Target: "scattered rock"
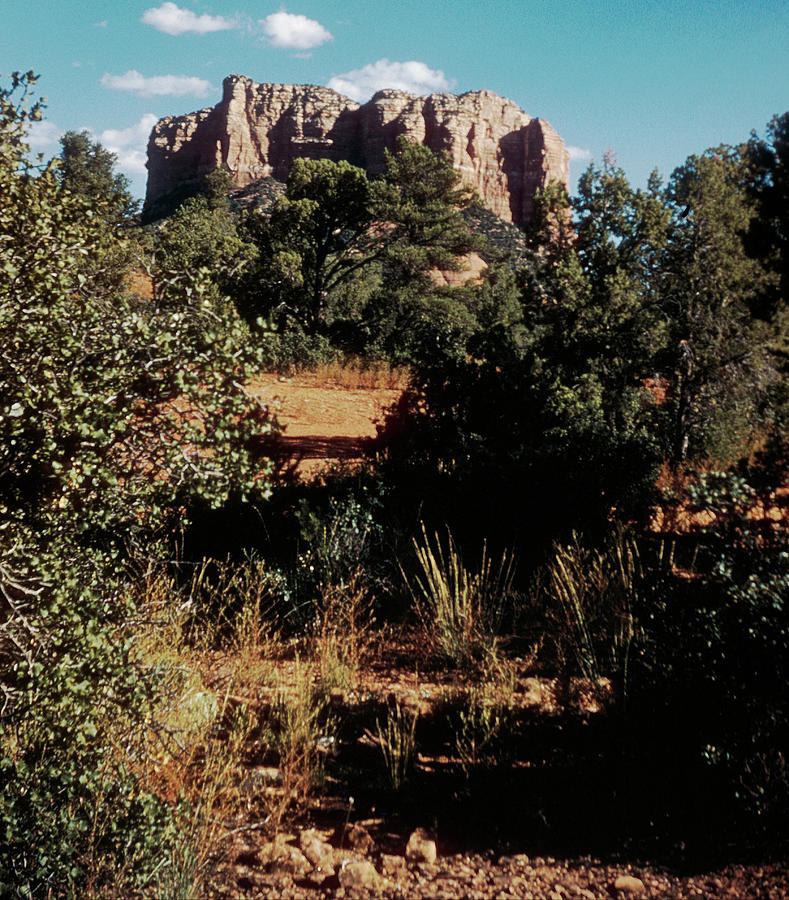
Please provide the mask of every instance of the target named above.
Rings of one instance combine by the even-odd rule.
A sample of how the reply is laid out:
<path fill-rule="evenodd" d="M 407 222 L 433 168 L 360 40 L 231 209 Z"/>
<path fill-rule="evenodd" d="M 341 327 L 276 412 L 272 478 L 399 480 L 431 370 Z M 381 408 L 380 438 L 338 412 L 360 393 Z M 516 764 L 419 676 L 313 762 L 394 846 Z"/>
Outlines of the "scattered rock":
<path fill-rule="evenodd" d="M 326 887 L 331 880 L 335 878 L 335 873 L 333 867 L 330 867 L 327 871 L 319 868 L 313 869 L 306 877 L 306 881 L 311 885 L 317 888 Z"/>
<path fill-rule="evenodd" d="M 615 880 L 613 886 L 614 890 L 630 895 L 642 894 L 645 890 L 645 886 L 641 879 L 628 875 L 620 875 Z"/>
<path fill-rule="evenodd" d="M 346 889 L 374 889 L 377 885 L 378 879 L 378 875 L 372 864 L 366 860 L 357 860 L 351 861 L 345 860 L 338 874 L 340 886 Z"/>
<path fill-rule="evenodd" d="M 279 835 L 274 843 L 266 847 L 264 853 L 270 860 L 267 869 L 270 874 L 288 874 L 300 876 L 308 873 L 313 867 L 303 853 L 296 847 L 279 840 Z"/>
<path fill-rule="evenodd" d="M 426 863 L 431 865 L 436 862 L 437 854 L 437 850 L 435 842 L 431 839 L 425 830 L 421 828 L 417 828 L 411 835 L 406 846 L 405 855 L 406 860 L 410 863 Z"/>
<path fill-rule="evenodd" d="M 389 875 L 393 875 L 401 873 L 406 869 L 406 860 L 400 856 L 388 854 L 381 854 L 381 868 L 383 873 Z"/>
<path fill-rule="evenodd" d="M 260 766 L 250 770 L 248 775 L 243 779 L 239 785 L 239 792 L 245 795 L 254 795 L 269 788 L 281 786 L 283 781 L 282 773 L 280 769 L 273 767 L 268 767 Z"/>
<path fill-rule="evenodd" d="M 333 857 L 333 851 L 331 846 L 323 841 L 317 833 L 312 829 L 308 829 L 301 833 L 299 841 L 300 848 L 305 857 L 315 868 L 320 869 L 326 872 L 332 867 Z"/>
<path fill-rule="evenodd" d="M 503 866 L 521 868 L 529 865 L 530 860 L 527 854 L 517 854 L 515 855 L 501 856 L 498 863 Z"/>
<path fill-rule="evenodd" d="M 361 855 L 365 856 L 369 854 L 373 848 L 374 844 L 373 839 L 367 830 L 360 824 L 354 822 L 345 832 L 343 841 L 343 845 L 351 848 Z"/>

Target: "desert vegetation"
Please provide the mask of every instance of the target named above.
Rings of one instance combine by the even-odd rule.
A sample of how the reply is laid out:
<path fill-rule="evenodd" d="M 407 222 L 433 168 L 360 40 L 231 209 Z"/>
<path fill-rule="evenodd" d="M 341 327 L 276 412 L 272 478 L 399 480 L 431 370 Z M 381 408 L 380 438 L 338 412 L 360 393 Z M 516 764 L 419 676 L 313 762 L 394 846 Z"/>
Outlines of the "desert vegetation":
<path fill-rule="evenodd" d="M 769 867 L 785 859 L 789 798 L 787 442 L 787 209 L 789 113 L 774 118 L 762 136 L 700 152 L 669 176 L 634 190 L 612 156 L 587 169 L 574 199 L 555 186 L 538 196 L 536 220 L 518 239 L 479 211 L 445 158 L 403 141 L 378 180 L 346 163 L 298 161 L 285 191 L 242 210 L 221 171 L 166 221 L 144 228 L 111 156 L 86 135 L 66 134 L 58 158 L 31 160 L 25 133 L 42 112 L 34 73 L 13 73 L 0 95 L 0 894 L 21 897 L 196 897 L 363 891 L 400 897 L 437 873 L 436 854 L 493 854 L 522 869 L 524 856 L 658 866 L 663 873 L 703 872 L 745 860 Z M 401 389 L 362 465 L 338 466 L 307 480 L 272 462 L 277 416 L 250 389 L 257 374 L 320 368 L 340 384 Z M 489 263 L 481 279 L 451 287 L 430 276 L 436 270 L 460 270 L 473 250 Z M 457 874 L 457 891 L 495 896 L 502 884 L 473 887 Z M 620 890 L 644 890 L 623 874 Z M 587 897 L 608 888 L 588 880 Z"/>

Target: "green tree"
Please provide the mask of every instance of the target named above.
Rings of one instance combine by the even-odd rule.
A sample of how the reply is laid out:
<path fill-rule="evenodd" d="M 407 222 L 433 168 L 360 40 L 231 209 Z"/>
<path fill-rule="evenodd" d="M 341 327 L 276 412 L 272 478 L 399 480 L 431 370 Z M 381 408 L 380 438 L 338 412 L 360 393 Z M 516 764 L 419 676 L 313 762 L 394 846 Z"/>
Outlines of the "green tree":
<path fill-rule="evenodd" d="M 155 234 L 155 263 L 152 273 L 156 281 L 174 283 L 191 277 L 201 269 L 214 285 L 217 299 L 232 292 L 245 271 L 254 263 L 257 255 L 255 246 L 241 238 L 225 195 L 197 195 L 184 202 Z"/>
<path fill-rule="evenodd" d="M 659 179 L 654 173 L 646 191 L 633 190 L 621 170 L 608 155 L 600 169 L 591 164 L 580 180 L 578 197 L 573 201 L 577 220 L 571 226 L 569 200 L 561 186 L 550 186 L 535 199 L 536 219 L 529 233 L 530 261 L 521 271 L 525 317 L 535 351 L 558 377 L 569 385 L 581 378 L 594 380 L 599 386 L 604 413 L 613 428 L 622 426 L 628 409 L 647 402 L 646 380 L 655 373 L 655 360 L 665 342 L 665 328 L 656 290 L 660 256 L 665 245 L 670 212 L 662 198 Z"/>
<path fill-rule="evenodd" d="M 385 278 L 390 287 L 419 283 L 423 287 L 428 286 L 427 277 L 431 270 L 457 271 L 462 267 L 461 256 L 480 247 L 480 241 L 470 230 L 461 212 L 475 201 L 474 191 L 462 185 L 461 176 L 453 167 L 449 155 L 435 152 L 402 136 L 398 140 L 395 152 L 385 152 L 386 168 L 383 181 L 376 183 L 375 202 L 379 219 L 395 225 L 386 238 Z"/>
<path fill-rule="evenodd" d="M 460 356 L 426 358 L 416 374 L 409 427 L 399 459 L 411 468 L 421 496 L 431 496 L 426 484 L 439 479 L 445 496 L 474 511 L 468 514 L 505 540 L 520 539 L 526 552 L 535 553 L 550 540 L 575 528 L 605 528 L 613 508 L 629 518 L 646 514 L 662 456 L 659 424 L 660 410 L 646 384 L 665 333 L 650 286 L 653 264 L 651 244 L 664 234 L 668 218 L 654 181 L 648 193 L 633 191 L 620 171 L 608 161 L 602 170 L 591 169 L 583 181 L 576 235 L 570 228 L 566 192 L 552 185 L 537 201 L 540 221 L 528 237 L 530 250 L 519 276 L 522 316 L 505 316 L 506 302 L 493 317 L 478 311 L 477 328 Z M 644 236 L 631 247 L 621 246 L 634 223 Z"/>
<path fill-rule="evenodd" d="M 751 222 L 748 238 L 748 246 L 751 254 L 763 260 L 779 273 L 779 295 L 773 297 L 773 303 L 786 304 L 789 297 L 789 111 L 781 115 L 774 116 L 768 125 L 766 139 L 760 139 L 753 135 L 749 143 L 747 152 L 755 180 L 755 193 L 758 204 L 758 215 Z"/>
<path fill-rule="evenodd" d="M 268 219 L 258 216 L 249 223 L 251 233 L 260 250 L 260 267 L 253 275 L 256 297 L 252 302 L 255 309 L 265 315 L 276 309 L 281 319 L 292 319 L 308 332 L 323 331 L 330 317 L 333 296 L 340 287 L 349 283 L 358 271 L 372 262 L 380 252 L 371 229 L 374 219 L 370 185 L 364 171 L 345 162 L 300 159 L 295 161 L 289 177 L 286 195 L 276 202 Z"/>
<path fill-rule="evenodd" d="M 92 140 L 87 131 L 78 132 L 68 131 L 60 138 L 61 150 L 59 161 L 58 177 L 62 187 L 74 194 L 106 204 L 105 216 L 114 224 L 129 223 L 135 218 L 139 210 L 139 202 L 133 199 L 129 190 L 129 181 L 127 177 L 115 171 L 118 156 Z"/>
<path fill-rule="evenodd" d="M 345 162 L 297 160 L 290 173 L 286 195 L 277 202 L 268 218 L 257 214 L 247 226 L 260 252 L 260 265 L 251 278 L 249 308 L 266 316 L 276 310 L 280 316 L 293 321 L 308 332 L 325 332 L 336 318 L 364 318 L 364 307 L 376 296 L 380 284 L 389 298 L 400 290 L 429 287 L 427 275 L 431 268 L 458 268 L 458 256 L 476 245 L 458 210 L 470 202 L 471 193 L 458 187 L 459 179 L 446 156 L 436 156 L 426 148 L 400 140 L 396 154 L 387 154 L 387 169 L 383 180 L 371 182 L 364 171 Z"/>
<path fill-rule="evenodd" d="M 753 188 L 752 170 L 743 147 L 720 146 L 691 157 L 673 173 L 667 193 L 674 214 L 663 267 L 661 304 L 670 327 L 666 370 L 671 382 L 672 454 L 676 464 L 713 455 L 725 463 L 741 452 L 750 431 L 762 416 L 762 407 L 777 377 L 771 350 L 775 338 L 772 326 L 756 312 L 770 288 L 771 276 L 761 261 L 748 254 L 744 238 L 758 213 Z"/>

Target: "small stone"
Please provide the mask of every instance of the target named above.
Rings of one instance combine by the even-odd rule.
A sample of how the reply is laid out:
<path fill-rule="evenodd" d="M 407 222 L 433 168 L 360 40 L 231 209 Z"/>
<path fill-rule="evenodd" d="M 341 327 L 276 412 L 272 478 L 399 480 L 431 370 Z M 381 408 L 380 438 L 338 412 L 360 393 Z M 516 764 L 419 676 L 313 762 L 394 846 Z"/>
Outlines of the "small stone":
<path fill-rule="evenodd" d="M 283 776 L 281 770 L 275 767 L 260 766 L 250 770 L 247 776 L 243 779 L 239 785 L 239 792 L 245 795 L 249 795 L 253 796 L 269 788 L 281 786 L 283 781 Z"/>
<path fill-rule="evenodd" d="M 374 844 L 373 839 L 367 830 L 362 826 L 355 823 L 350 826 L 345 833 L 343 843 L 361 855 L 365 856 L 369 854 L 373 848 Z"/>
<path fill-rule="evenodd" d="M 633 895 L 645 892 L 645 885 L 640 879 L 629 875 L 621 875 L 616 878 L 613 886 L 614 890 Z"/>
<path fill-rule="evenodd" d="M 498 862 L 500 866 L 512 868 L 522 868 L 530 863 L 529 857 L 524 854 L 518 854 L 514 855 L 505 855 L 500 857 Z"/>
<path fill-rule="evenodd" d="M 400 856 L 388 854 L 381 854 L 381 868 L 384 874 L 394 874 L 401 873 L 406 867 L 406 860 Z"/>
<path fill-rule="evenodd" d="M 435 863 L 437 856 L 437 849 L 435 843 L 423 828 L 417 828 L 411 835 L 406 846 L 405 855 L 406 860 L 411 863 L 426 863 L 431 864 Z"/>
<path fill-rule="evenodd" d="M 326 871 L 331 867 L 333 856 L 333 851 L 331 847 L 321 839 L 313 829 L 308 829 L 301 833 L 299 842 L 301 851 L 309 862 L 316 868 Z"/>
<path fill-rule="evenodd" d="M 313 867 L 302 852 L 294 846 L 275 842 L 271 852 L 271 861 L 267 867 L 269 872 L 275 874 L 283 874 L 304 875 L 310 871 Z"/>
<path fill-rule="evenodd" d="M 376 871 L 372 864 L 366 860 L 362 860 L 350 861 L 346 860 L 343 864 L 338 875 L 340 886 L 346 889 L 362 889 L 374 888 L 377 886 L 378 876 Z"/>
<path fill-rule="evenodd" d="M 427 879 L 431 880 L 439 876 L 441 870 L 436 864 L 425 862 L 418 862 L 416 866 L 421 877 Z"/>

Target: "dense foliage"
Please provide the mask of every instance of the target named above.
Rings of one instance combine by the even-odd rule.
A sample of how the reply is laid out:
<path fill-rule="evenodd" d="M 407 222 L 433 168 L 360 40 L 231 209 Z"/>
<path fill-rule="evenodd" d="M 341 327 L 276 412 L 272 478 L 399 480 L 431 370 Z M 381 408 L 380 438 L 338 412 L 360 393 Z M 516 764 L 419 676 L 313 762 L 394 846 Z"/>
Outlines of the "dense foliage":
<path fill-rule="evenodd" d="M 739 147 L 717 147 L 691 157 L 663 184 L 656 172 L 644 189 L 633 189 L 612 156 L 587 169 L 573 201 L 555 184 L 536 197 L 533 226 L 516 240 L 496 227 L 497 249 L 469 231 L 468 221 L 486 222 L 445 157 L 401 140 L 378 180 L 348 163 L 299 160 L 282 195 L 265 210 L 240 211 L 228 200 L 229 174 L 218 172 L 168 220 L 143 232 L 131 228 L 134 209 L 111 154 L 84 134 L 65 134 L 59 159 L 30 163 L 24 133 L 43 108 L 29 96 L 37 77 L 17 72 L 0 92 L 0 708 L 0 893 L 21 896 L 178 893 L 188 806 L 165 803 L 141 775 L 150 737 L 163 734 L 155 712 L 166 674 L 145 662 L 139 642 L 140 584 L 159 571 L 176 583 L 190 562 L 206 576 L 192 594 L 206 597 L 224 571 L 233 589 L 189 612 L 193 623 L 242 621 L 258 635 L 266 601 L 283 628 L 322 637 L 343 666 L 360 646 L 361 622 L 419 613 L 444 665 L 466 666 L 475 678 L 498 658 L 500 628 L 533 642 L 535 666 L 553 676 L 611 680 L 615 730 L 629 764 L 653 767 L 656 781 L 717 786 L 721 813 L 776 827 L 789 802 L 789 716 L 783 694 L 789 660 L 787 529 L 753 513 L 779 504 L 774 490 L 787 479 L 787 113 Z M 265 453 L 277 425 L 248 388 L 260 370 L 319 364 L 349 353 L 411 365 L 411 385 L 386 421 L 371 467 L 308 484 L 276 483 Z M 441 283 L 435 272 L 461 271 L 465 255 L 477 249 L 491 265 L 460 286 Z M 463 719 L 466 739 L 495 718 L 482 707 Z M 128 289 L 132 266 L 151 275 L 151 296 Z M 235 559 L 252 547 L 263 555 L 233 569 Z M 298 745 L 315 756 L 310 730 Z M 464 567 L 483 548 L 481 570 Z"/>
<path fill-rule="evenodd" d="M 57 160 L 34 168 L 27 162 L 24 132 L 27 121 L 40 116 L 40 104 L 27 105 L 35 75 L 17 73 L 0 95 L 0 338 L 5 348 L 0 368 L 0 584 L 3 607 L 0 653 L 2 660 L 2 847 L 0 865 L 2 891 L 34 895 L 75 890 L 88 879 L 114 879 L 113 867 L 129 866 L 126 876 L 142 884 L 167 851 L 168 812 L 136 783 L 133 764 L 147 721 L 146 702 L 153 688 L 152 676 L 135 666 L 128 597 L 130 553 L 155 554 L 157 541 L 170 539 L 198 507 L 219 505 L 231 497 L 265 497 L 270 488 L 260 450 L 273 422 L 244 386 L 260 362 L 243 324 L 232 311 L 219 305 L 199 271 L 187 280 L 163 285 L 149 301 L 107 283 L 103 261 L 120 237 L 110 226 L 115 199 L 68 188 Z"/>

